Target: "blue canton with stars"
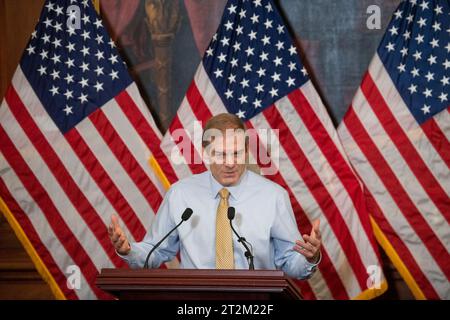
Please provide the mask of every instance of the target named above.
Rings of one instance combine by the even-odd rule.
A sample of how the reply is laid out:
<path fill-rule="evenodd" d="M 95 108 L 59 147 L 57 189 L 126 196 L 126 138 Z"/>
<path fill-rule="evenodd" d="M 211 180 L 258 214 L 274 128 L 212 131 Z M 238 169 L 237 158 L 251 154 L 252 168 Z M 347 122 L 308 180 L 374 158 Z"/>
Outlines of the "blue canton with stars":
<path fill-rule="evenodd" d="M 58 127 L 64 133 L 68 131 L 81 121 L 114 97 L 132 83 L 126 67 L 97 14 L 90 0 L 55 0 L 46 2 L 39 21 L 33 33 L 22 58 L 20 65 L 24 73 L 44 107 Z M 67 9 L 73 5 L 79 8 L 80 28 L 75 28 L 76 24 L 71 23 L 75 18 L 76 11 Z"/>
<path fill-rule="evenodd" d="M 300 60 L 295 47 L 281 18 L 272 1 L 268 0 L 229 0 L 226 7 L 219 27 L 204 55 L 203 62 L 205 69 L 228 111 L 237 115 L 243 120 L 247 120 L 251 118 L 308 81 L 307 72 Z"/>
<path fill-rule="evenodd" d="M 378 53 L 402 98 L 419 124 L 421 124 L 434 115 L 449 107 L 450 77 L 450 9 L 448 0 L 409 0 L 401 3 L 398 8 L 378 49 Z"/>

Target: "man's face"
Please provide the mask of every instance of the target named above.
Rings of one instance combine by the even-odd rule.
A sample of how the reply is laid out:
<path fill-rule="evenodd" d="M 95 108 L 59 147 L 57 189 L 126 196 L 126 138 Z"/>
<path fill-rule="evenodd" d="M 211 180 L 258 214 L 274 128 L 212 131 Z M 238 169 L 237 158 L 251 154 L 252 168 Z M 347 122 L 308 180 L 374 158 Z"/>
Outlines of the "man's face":
<path fill-rule="evenodd" d="M 241 131 L 228 130 L 226 134 L 216 138 L 208 147 L 205 151 L 206 152 L 210 162 L 210 170 L 215 179 L 223 186 L 231 186 L 236 185 L 244 172 L 246 167 L 247 151 L 245 141 L 245 133 Z"/>

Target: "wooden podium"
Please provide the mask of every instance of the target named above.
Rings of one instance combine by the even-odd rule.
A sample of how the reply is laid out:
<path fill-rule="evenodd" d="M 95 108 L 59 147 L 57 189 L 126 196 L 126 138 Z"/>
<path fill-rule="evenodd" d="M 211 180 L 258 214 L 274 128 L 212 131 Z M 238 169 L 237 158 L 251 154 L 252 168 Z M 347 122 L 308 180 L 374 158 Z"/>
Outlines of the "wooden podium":
<path fill-rule="evenodd" d="M 148 299 L 161 300 L 288 300 L 302 300 L 301 292 L 292 279 L 286 277 L 282 271 L 270 270 L 230 270 L 176 269 L 103 269 L 96 281 L 96 285 L 101 289 L 120 299 L 127 300 L 135 299 L 144 300 Z"/>

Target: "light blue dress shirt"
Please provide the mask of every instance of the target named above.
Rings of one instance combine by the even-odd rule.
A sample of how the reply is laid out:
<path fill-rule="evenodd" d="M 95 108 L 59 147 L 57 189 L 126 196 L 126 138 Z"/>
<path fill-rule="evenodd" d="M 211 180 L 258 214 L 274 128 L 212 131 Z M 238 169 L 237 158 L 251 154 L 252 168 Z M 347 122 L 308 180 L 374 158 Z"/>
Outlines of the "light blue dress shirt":
<path fill-rule="evenodd" d="M 215 180 L 210 171 L 188 177 L 173 184 L 166 194 L 155 218 L 143 241 L 131 243 L 131 250 L 127 256 L 120 256 L 128 263 L 131 268 L 142 268 L 148 253 L 158 241 L 164 237 L 173 227 L 181 221 L 181 215 L 187 207 L 192 208 L 193 213 L 190 219 L 185 222 L 164 241 L 152 254 L 149 261 L 149 266 L 157 269 L 162 263 L 172 260 L 180 251 L 181 268 L 206 269 L 215 269 L 215 239 L 216 213 L 220 198 L 218 192 L 224 187 Z M 252 245 L 255 269 L 281 269 L 289 276 L 300 279 L 308 278 L 314 271 L 317 264 L 310 264 L 305 257 L 292 249 L 297 239 L 302 239 L 297 227 L 287 191 L 280 186 L 261 176 L 247 170 L 242 176 L 238 185 L 226 188 L 230 191 L 229 206 L 235 207 L 236 213 L 233 223 L 238 233 Z M 237 238 L 233 233 L 233 240 L 235 263 L 235 269 L 248 269 L 248 263 L 241 243 L 237 243 Z"/>

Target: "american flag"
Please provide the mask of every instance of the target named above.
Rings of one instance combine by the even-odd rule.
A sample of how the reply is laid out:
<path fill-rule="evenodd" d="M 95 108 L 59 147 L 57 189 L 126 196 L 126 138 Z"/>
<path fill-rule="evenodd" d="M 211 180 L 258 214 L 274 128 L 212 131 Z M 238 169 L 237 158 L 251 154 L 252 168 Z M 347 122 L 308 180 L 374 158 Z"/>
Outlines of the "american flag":
<path fill-rule="evenodd" d="M 200 159 L 201 145 L 196 139 L 194 122 L 198 121 L 205 122 L 213 115 L 225 112 L 234 113 L 244 120 L 249 129 L 279 129 L 279 134 L 276 139 L 280 146 L 277 171 L 267 177 L 284 187 L 289 193 L 300 231 L 309 234 L 312 220 L 320 217 L 322 222 L 323 246 L 323 258 L 319 270 L 308 282 L 304 281 L 299 282 L 306 298 L 331 298 L 340 299 L 373 297 L 384 292 L 385 284 L 381 269 L 378 274 L 381 285 L 378 289 L 371 287 L 368 272 L 372 267 L 381 267 L 364 201 L 361 187 L 344 154 L 335 129 L 298 55 L 297 50 L 273 2 L 268 0 L 230 0 L 225 8 L 219 28 L 210 43 L 173 121 L 161 144 L 166 158 L 159 161 L 170 182 L 206 170 L 204 163 L 196 164 L 191 161 Z M 166 159 L 185 159 L 179 165 Z M 193 155 L 185 153 L 186 141 Z M 265 172 L 266 166 L 260 169 Z"/>
<path fill-rule="evenodd" d="M 346 115 L 338 130 L 342 142 L 353 166 L 367 187 L 371 213 L 374 219 L 378 239 L 408 284 L 416 298 L 450 299 L 450 230 L 449 226 L 450 210 L 450 152 L 449 138 L 450 134 L 449 96 L 450 80 L 450 11 L 449 0 L 410 0 L 401 3 L 395 13 Z"/>
<path fill-rule="evenodd" d="M 125 267 L 110 243 L 106 229 L 112 213 L 118 213 L 131 240 L 142 240 L 162 199 L 164 189 L 147 162 L 158 150 L 161 138 L 153 120 L 113 43 L 89 0 L 52 0 L 46 2 L 35 30 L 32 34 L 0 109 L 0 195 L 7 218 L 25 245 L 41 273 L 50 284 L 57 297 L 73 299 L 108 298 L 93 284 L 101 267 Z M 80 271 L 80 286 L 76 285 L 77 270 Z M 75 23 L 78 17 L 79 29 Z"/>

